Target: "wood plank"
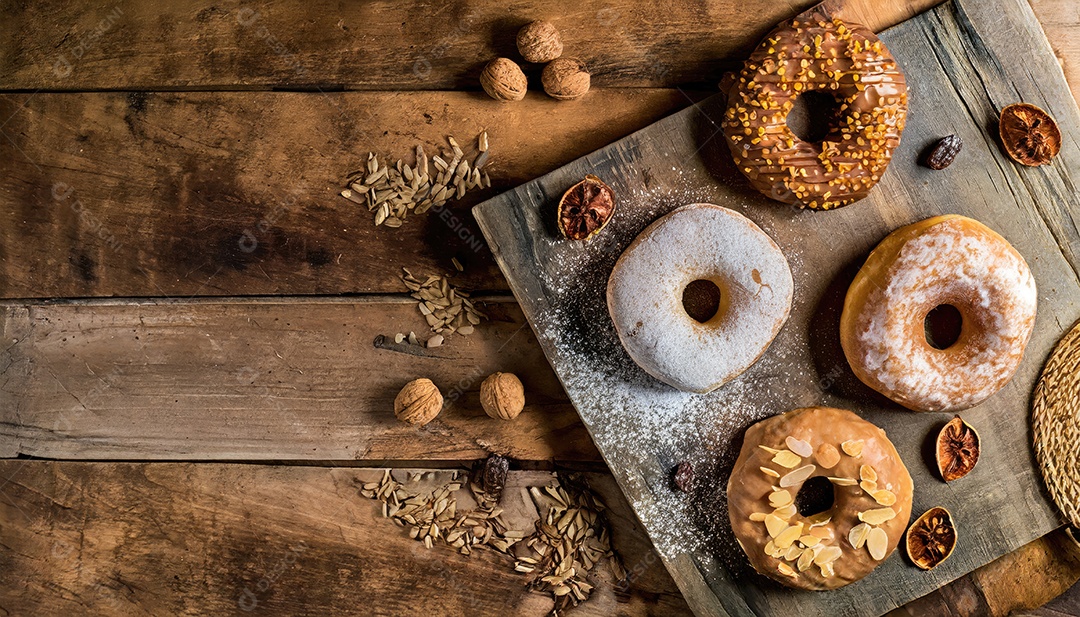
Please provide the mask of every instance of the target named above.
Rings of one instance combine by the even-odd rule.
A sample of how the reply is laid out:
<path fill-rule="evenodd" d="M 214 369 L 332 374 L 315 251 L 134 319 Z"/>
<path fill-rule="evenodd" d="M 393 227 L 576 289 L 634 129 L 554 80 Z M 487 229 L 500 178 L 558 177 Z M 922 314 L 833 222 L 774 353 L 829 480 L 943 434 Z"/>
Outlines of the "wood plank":
<path fill-rule="evenodd" d="M 0 491 L 0 566 L 6 583 L 0 586 L 0 611 L 7 615 L 59 616 L 77 614 L 129 616 L 133 614 L 204 615 L 245 614 L 257 610 L 259 615 L 546 615 L 553 605 L 549 597 L 525 590 L 525 576 L 514 571 L 511 558 L 482 547 L 467 558 L 441 545 L 429 550 L 380 515 L 376 502 L 357 495 L 356 478 L 375 479 L 382 471 L 245 465 L 9 462 L 0 462 L 0 477 L 6 480 Z M 626 593 L 617 597 L 607 566 L 595 568 L 596 594 L 573 615 L 691 615 L 609 475 L 585 474 L 585 478 L 608 506 L 614 546 L 635 574 Z M 503 500 L 506 521 L 515 529 L 529 529 L 537 513 L 524 487 L 554 485 L 551 473 L 514 471 L 510 474 Z M 440 485 L 451 473 L 444 470 L 431 484 Z"/>
<path fill-rule="evenodd" d="M 887 617 L 925 617 L 929 615 L 939 615 L 945 617 L 1020 617 L 1031 615 L 1066 617 L 1080 615 L 1080 586 L 1075 585 L 1080 576 L 1080 547 L 1064 527 L 1017 549 L 931 593 L 889 613 Z M 1027 612 L 1045 605 L 1042 609 Z"/>
<path fill-rule="evenodd" d="M 1029 0 L 1033 10 L 1062 66 L 1075 98 L 1080 99 L 1080 5 L 1071 0 Z"/>
<path fill-rule="evenodd" d="M 265 88 L 431 89 L 478 89 L 478 75 L 485 62 L 496 55 L 517 56 L 513 41 L 518 28 L 536 17 L 552 20 L 561 30 L 567 54 L 581 56 L 588 62 L 597 86 L 666 86 L 691 83 L 714 83 L 722 71 L 731 68 L 773 24 L 813 4 L 813 0 L 724 0 L 708 3 L 662 4 L 585 0 L 532 1 L 510 5 L 472 0 L 414 3 L 402 0 L 357 3 L 287 0 L 266 5 L 221 5 L 203 0 L 175 0 L 143 6 L 108 4 L 77 9 L 59 0 L 9 6 L 5 13 L 5 36 L 0 39 L 0 83 L 4 88 L 62 90 L 108 89 L 131 90 Z M 875 30 L 886 27 L 934 4 L 936 0 L 861 0 Z"/>
<path fill-rule="evenodd" d="M 960 0 L 933 10 L 881 34 L 907 73 L 913 101 L 905 135 L 887 175 L 865 202 L 830 213 L 796 212 L 752 192 L 736 170 L 714 124 L 725 108 L 718 96 L 476 208 L 476 216 L 557 374 L 692 607 L 702 615 L 877 615 L 922 595 L 1060 525 L 1044 494 L 1032 459 L 1027 428 L 1030 393 L 1046 356 L 1064 329 L 1080 318 L 1080 237 L 1073 218 L 1080 209 L 1076 172 L 1080 167 L 1080 114 L 1029 6 L 1021 0 L 986 5 Z M 987 435 L 979 472 L 955 487 L 939 482 L 921 456 L 925 439 L 941 426 L 935 415 L 903 413 L 862 386 L 850 372 L 837 342 L 839 311 L 847 285 L 870 249 L 895 227 L 946 212 L 967 214 L 1002 232 L 1029 261 L 1040 289 L 1039 319 L 1022 367 L 1007 388 L 964 416 Z M 904 457 L 917 487 L 914 512 L 945 504 L 964 527 L 964 540 L 950 559 L 930 573 L 919 573 L 896 554 L 860 583 L 824 594 L 793 594 L 748 572 L 727 523 L 722 492 L 743 429 L 758 419 L 811 403 L 851 408 L 885 429 Z M 605 280 L 620 252 L 651 221 L 680 204 L 702 201 L 722 204 L 747 214 L 775 239 L 791 261 L 797 295 L 789 321 L 762 360 L 736 381 L 708 396 L 695 396 L 659 386 L 626 356 L 606 315 Z M 1051 110 L 1068 136 L 1060 158 L 1048 167 L 1032 171 L 1009 162 L 988 130 L 1001 107 L 1020 98 Z M 623 198 L 605 233 L 585 246 L 560 241 L 550 228 L 551 199 L 586 173 L 597 173 Z M 921 168 L 915 163 L 925 145 L 951 132 L 962 136 L 965 154 L 945 173 Z M 686 459 L 700 470 L 697 503 L 671 491 L 668 479 L 673 465 Z M 677 527 L 672 521 L 695 521 L 691 532 Z"/>
<path fill-rule="evenodd" d="M 0 95 L 0 155 L 5 173 L 0 175 L 0 297 L 158 296 L 361 293 L 406 291 L 397 278 L 401 266 L 448 271 L 455 256 L 466 266 L 463 285 L 471 289 L 506 289 L 467 209 L 498 191 L 536 177 L 690 104 L 696 96 L 676 90 L 637 89 L 597 91 L 586 106 L 532 96 L 515 106 L 501 106 L 470 93 L 186 93 L 140 94 L 108 93 Z M 418 143 L 434 154 L 451 133 L 468 149 L 483 129 L 490 133 L 492 189 L 470 193 L 447 209 L 408 219 L 400 229 L 376 228 L 368 211 L 338 196 L 345 175 L 365 160 L 369 151 L 411 162 Z"/>
<path fill-rule="evenodd" d="M 67 459 L 194 460 L 470 461 L 494 452 L 529 461 L 596 461 L 600 458 L 514 302 L 503 299 L 481 304 L 491 317 L 470 336 L 452 335 L 444 346 L 430 349 L 392 343 L 396 332 L 423 331 L 427 327 L 413 300 L 368 298 L 357 299 L 189 301 L 107 301 L 4 306 L 0 315 L 0 456 L 24 455 Z M 393 399 L 405 383 L 420 376 L 433 379 L 450 402 L 437 419 L 420 430 L 401 423 L 393 416 Z M 478 391 L 481 380 L 496 370 L 517 373 L 525 383 L 527 407 L 517 419 L 508 422 L 489 418 L 479 405 Z M 378 348 L 372 343 L 381 334 L 392 339 Z"/>

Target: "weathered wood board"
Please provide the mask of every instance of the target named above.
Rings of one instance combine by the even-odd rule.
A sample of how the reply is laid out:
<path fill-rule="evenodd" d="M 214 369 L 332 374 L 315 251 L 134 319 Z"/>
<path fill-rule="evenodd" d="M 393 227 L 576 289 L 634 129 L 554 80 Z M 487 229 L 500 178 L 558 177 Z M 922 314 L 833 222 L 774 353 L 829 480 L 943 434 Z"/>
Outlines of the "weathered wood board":
<path fill-rule="evenodd" d="M 9 303 L 0 307 L 0 457 L 29 456 L 60 459 L 179 460 L 455 461 L 479 459 L 494 451 L 520 460 L 597 462 L 600 458 L 515 303 L 508 298 L 480 300 L 489 318 L 470 336 L 452 335 L 443 346 L 431 349 L 393 342 L 394 333 L 415 331 L 426 340 L 426 322 L 412 299 L 370 296 L 361 298 L 227 299 L 132 301 L 97 300 L 55 304 Z M 496 370 L 520 374 L 528 392 L 528 407 L 513 423 L 490 419 L 479 406 L 479 382 Z M 404 384 L 419 377 L 431 378 L 450 402 L 436 420 L 421 428 L 406 426 L 393 417 L 393 399 Z"/>
<path fill-rule="evenodd" d="M 560 30 L 568 53 L 584 57 L 600 85 L 641 87 L 705 82 L 748 50 L 773 22 L 813 4 L 813 0 L 716 0 L 706 3 L 644 3 L 601 0 L 529 0 L 510 4 L 470 0 L 449 3 L 402 0 L 344 3 L 327 0 L 284 0 L 270 4 L 218 3 L 201 0 L 170 0 L 143 6 L 108 2 L 75 6 L 60 0 L 46 0 L 5 7 L 0 40 L 0 85 L 25 90 L 291 89 L 479 89 L 477 78 L 485 63 L 497 55 L 517 57 L 514 40 L 517 29 L 534 19 L 550 19 Z M 894 24 L 939 0 L 858 0 L 874 28 Z M 531 75 L 539 75 L 540 65 L 525 66 Z"/>
<path fill-rule="evenodd" d="M 1080 237 L 1071 213 L 1080 212 L 1080 198 L 1073 192 L 1080 163 L 1079 116 L 1055 59 L 1026 2 L 1015 0 L 987 5 L 961 0 L 934 9 L 881 35 L 908 74 L 912 103 L 907 130 L 890 170 L 868 200 L 831 213 L 800 212 L 769 201 L 752 191 L 734 168 L 716 123 L 723 109 L 720 99 L 713 98 L 473 210 L 557 374 L 691 606 L 701 615 L 877 615 L 917 597 L 1055 528 L 1060 523 L 1041 487 L 1029 444 L 1027 404 L 1041 365 L 1060 334 L 1080 316 Z M 945 212 L 971 215 L 1004 234 L 1028 260 L 1039 286 L 1039 317 L 1023 363 L 1012 383 L 990 400 L 963 415 L 984 434 L 984 457 L 974 474 L 948 487 L 934 476 L 925 446 L 948 416 L 907 412 L 865 389 L 851 374 L 838 343 L 839 314 L 846 288 L 869 250 L 895 227 Z M 902 455 L 916 483 L 915 514 L 937 504 L 951 509 L 960 526 L 961 542 L 951 559 L 929 573 L 920 572 L 896 553 L 863 581 L 828 593 L 793 592 L 748 571 L 726 521 L 724 487 L 743 429 L 758 419 L 811 403 L 847 407 L 886 429 Z M 797 288 L 791 318 L 764 357 L 744 375 L 709 396 L 679 393 L 650 379 L 622 350 L 607 314 L 603 293 L 609 271 L 624 247 L 653 219 L 677 206 L 694 201 L 714 202 L 743 212 L 774 237 L 791 262 Z M 1022 169 L 1004 157 L 992 132 L 999 108 L 1021 99 L 1050 110 L 1067 136 L 1060 157 L 1048 168 Z M 607 180 L 620 198 L 618 212 L 606 231 L 585 246 L 560 241 L 553 225 L 556 197 L 588 172 Z M 916 166 L 919 154 L 930 142 L 955 132 L 966 142 L 962 156 L 947 171 L 932 171 Z M 669 486 L 670 470 L 683 459 L 699 470 L 699 484 L 691 497 L 677 495 Z"/>
<path fill-rule="evenodd" d="M 379 480 L 384 470 L 177 463 L 113 463 L 1 461 L 3 497 L 0 501 L 0 573 L 0 615 L 127 617 L 133 615 L 262 615 L 266 616 L 331 615 L 546 615 L 554 605 L 550 595 L 528 591 L 526 575 L 515 572 L 513 558 L 484 548 L 467 557 L 441 544 L 429 550 L 381 515 L 377 502 L 358 495 L 359 483 Z M 636 577 L 628 587 L 618 588 L 606 563 L 594 568 L 595 596 L 572 613 L 578 616 L 679 616 L 691 614 L 608 473 L 587 473 L 581 476 L 606 504 L 615 547 Z M 557 485 L 555 473 L 533 471 L 511 471 L 501 503 L 510 529 L 530 530 L 538 515 L 527 488 Z M 408 487 L 415 495 L 450 482 L 453 470 L 442 470 Z M 461 512 L 474 504 L 461 490 L 457 495 Z M 393 469 L 394 478 L 406 483 L 412 469 Z"/>

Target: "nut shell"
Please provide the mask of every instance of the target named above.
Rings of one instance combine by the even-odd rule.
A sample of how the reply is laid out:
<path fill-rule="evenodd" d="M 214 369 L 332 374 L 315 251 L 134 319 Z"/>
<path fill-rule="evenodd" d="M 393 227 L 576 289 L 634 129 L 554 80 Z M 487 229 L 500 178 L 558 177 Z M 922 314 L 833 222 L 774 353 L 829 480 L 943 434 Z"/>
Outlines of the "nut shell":
<path fill-rule="evenodd" d="M 523 99 L 527 90 L 527 78 L 519 66 L 511 60 L 506 58 L 497 58 L 487 64 L 481 73 L 480 82 L 485 92 L 492 98 L 499 101 L 517 101 Z"/>
<path fill-rule="evenodd" d="M 906 550 L 909 558 L 919 569 L 930 570 L 946 560 L 952 553 L 957 542 L 957 536 L 956 529 L 949 511 L 941 507 L 933 507 L 927 511 L 916 520 L 907 531 Z"/>
<path fill-rule="evenodd" d="M 423 426 L 433 420 L 441 411 L 443 404 L 443 396 L 435 384 L 430 379 L 422 378 L 410 382 L 404 386 L 395 399 L 394 404 L 395 415 L 401 421 L 407 424 Z"/>
<path fill-rule="evenodd" d="M 546 93 L 552 97 L 561 100 L 571 100 L 579 98 L 585 95 L 589 89 L 591 77 L 586 65 L 580 60 L 573 58 L 558 58 L 545 66 L 541 76 L 543 87 Z"/>
<path fill-rule="evenodd" d="M 970 473 L 978 462 L 981 447 L 978 433 L 972 426 L 962 420 L 961 416 L 956 416 L 945 425 L 938 435 L 936 449 L 936 460 L 942 479 L 946 482 L 957 480 Z"/>
<path fill-rule="evenodd" d="M 1010 104 L 1002 110 L 999 121 L 999 133 L 1006 152 L 1013 160 L 1026 166 L 1041 166 L 1049 163 L 1060 151 L 1062 137 L 1056 122 L 1047 112 L 1036 106 L 1025 103 Z"/>
<path fill-rule="evenodd" d="M 496 372 L 485 379 L 480 388 L 480 399 L 482 407 L 490 417 L 505 420 L 512 420 L 520 414 L 524 407 L 524 388 L 518 377 L 510 373 Z"/>
<path fill-rule="evenodd" d="M 527 62 L 536 63 L 545 63 L 559 58 L 563 51 L 563 45 L 558 31 L 550 22 L 539 20 L 532 22 L 521 28 L 517 35 L 516 42 L 518 51 Z"/>

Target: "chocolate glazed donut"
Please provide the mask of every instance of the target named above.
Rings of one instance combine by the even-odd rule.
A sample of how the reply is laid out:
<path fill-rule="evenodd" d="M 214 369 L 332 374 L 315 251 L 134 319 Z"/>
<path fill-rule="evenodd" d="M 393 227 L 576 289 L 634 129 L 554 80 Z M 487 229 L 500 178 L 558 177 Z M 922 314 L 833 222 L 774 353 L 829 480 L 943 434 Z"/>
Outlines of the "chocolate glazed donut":
<path fill-rule="evenodd" d="M 756 189 L 775 200 L 817 210 L 827 210 L 847 205 L 865 197 L 882 176 L 900 139 L 907 112 L 907 89 L 904 75 L 883 43 L 868 28 L 815 14 L 810 17 L 782 23 L 768 35 L 752 53 L 728 92 L 728 105 L 722 126 L 736 165 Z M 835 99 L 835 110 L 823 141 L 813 143 L 800 139 L 786 124 L 797 97 L 809 91 L 826 93 Z"/>

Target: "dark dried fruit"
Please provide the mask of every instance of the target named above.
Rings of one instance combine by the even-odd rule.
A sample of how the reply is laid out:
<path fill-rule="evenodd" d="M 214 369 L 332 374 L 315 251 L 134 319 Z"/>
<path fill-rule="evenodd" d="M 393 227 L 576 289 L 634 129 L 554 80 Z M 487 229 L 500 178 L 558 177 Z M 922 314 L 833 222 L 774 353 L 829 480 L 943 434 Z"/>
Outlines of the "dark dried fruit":
<path fill-rule="evenodd" d="M 1060 131 L 1054 119 L 1045 111 L 1033 105 L 1022 103 L 1017 103 L 1005 107 L 1001 113 L 999 123 L 1000 136 L 1007 154 L 1015 161 L 1027 166 L 1038 166 L 1048 164 L 1059 152 L 1062 139 Z"/>
<path fill-rule="evenodd" d="M 493 503 L 498 503 L 501 499 L 503 489 L 505 485 L 509 467 L 509 459 L 493 453 L 485 460 L 481 464 L 475 473 L 475 482 L 481 489 L 489 500 Z"/>
<path fill-rule="evenodd" d="M 927 511 L 914 522 L 908 530 L 906 543 L 907 553 L 912 562 L 918 567 L 924 570 L 930 570 L 946 560 L 952 553 L 956 545 L 957 539 L 956 529 L 950 514 L 944 507 L 934 507 Z"/>
<path fill-rule="evenodd" d="M 610 221 L 615 209 L 614 195 L 611 189 L 597 177 L 590 174 L 582 181 L 569 188 L 559 201 L 558 214 L 559 227 L 564 237 L 573 240 L 586 240 L 595 235 Z"/>
<path fill-rule="evenodd" d="M 958 479 L 968 474 L 974 467 L 978 460 L 980 452 L 980 443 L 979 436 L 973 427 L 962 420 L 959 416 L 955 416 L 940 432 L 937 440 L 936 457 L 939 471 L 943 479 L 947 482 Z"/>
<path fill-rule="evenodd" d="M 692 492 L 694 480 L 694 472 L 692 466 L 689 462 L 680 462 L 674 471 L 672 480 L 675 486 L 681 491 L 688 494 Z"/>
<path fill-rule="evenodd" d="M 924 162 L 929 169 L 940 170 L 946 168 L 953 162 L 961 150 L 963 143 L 961 138 L 957 135 L 953 134 L 943 138 L 937 142 L 927 155 Z"/>

